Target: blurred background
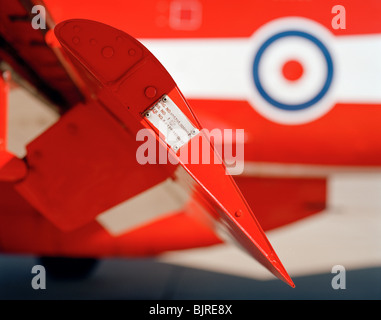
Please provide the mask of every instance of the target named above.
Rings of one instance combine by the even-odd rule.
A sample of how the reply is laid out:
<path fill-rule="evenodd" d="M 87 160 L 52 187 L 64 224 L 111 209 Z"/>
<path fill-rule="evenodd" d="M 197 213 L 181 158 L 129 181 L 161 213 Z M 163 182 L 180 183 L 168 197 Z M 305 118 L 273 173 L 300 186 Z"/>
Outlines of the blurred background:
<path fill-rule="evenodd" d="M 151 0 L 143 3 L 109 0 L 106 4 L 99 2 L 46 0 L 42 1 L 17 1 L 21 11 L 11 19 L 4 13 L 12 8 L 2 0 L 1 35 L 2 42 L 0 59 L 9 63 L 4 54 L 10 47 L 17 51 L 29 67 L 38 72 L 43 81 L 62 94 L 69 106 L 75 104 L 77 97 L 62 80 L 49 79 L 42 67 L 47 65 L 38 58 L 37 43 L 26 50 L 18 38 L 24 28 L 30 28 L 30 8 L 38 3 L 48 10 L 48 27 L 69 18 L 87 18 L 107 23 L 138 38 L 165 66 L 191 104 L 208 126 L 244 128 L 249 137 L 245 149 L 246 161 L 241 185 L 249 203 L 253 205 L 272 245 L 296 285 L 294 290 L 276 278 L 233 243 L 218 244 L 208 247 L 167 251 L 156 257 L 127 258 L 123 257 L 101 259 L 91 275 L 83 279 L 63 279 L 47 278 L 47 290 L 33 290 L 31 268 L 38 263 L 38 256 L 32 252 L 5 252 L 0 255 L 0 299 L 381 299 L 381 133 L 379 125 L 381 118 L 381 4 L 377 1 L 342 1 L 340 7 L 329 1 L 251 1 Z M 8 150 L 21 159 L 26 155 L 26 146 L 60 119 L 49 89 L 47 96 L 19 82 L 11 85 L 8 108 Z M 332 268 L 337 265 L 345 268 L 346 288 L 335 290 L 332 286 Z M 18 31 L 14 33 L 7 23 L 12 19 Z M 283 185 L 285 178 L 294 180 L 291 186 Z M 256 179 L 255 186 L 242 181 L 246 179 Z M 266 188 L 267 192 L 256 198 L 254 194 Z M 65 110 L 65 106 L 58 104 L 58 111 Z"/>

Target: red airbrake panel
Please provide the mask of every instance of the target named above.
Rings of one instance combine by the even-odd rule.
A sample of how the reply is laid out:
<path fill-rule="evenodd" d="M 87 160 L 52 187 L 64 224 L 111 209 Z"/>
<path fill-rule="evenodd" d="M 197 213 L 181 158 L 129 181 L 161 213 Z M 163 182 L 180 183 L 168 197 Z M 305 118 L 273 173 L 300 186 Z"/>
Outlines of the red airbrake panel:
<path fill-rule="evenodd" d="M 62 230 L 71 230 L 77 228 L 93 220 L 96 215 L 141 192 L 151 187 L 167 178 L 175 168 L 174 166 L 161 166 L 157 165 L 141 166 L 136 160 L 136 151 L 138 146 L 134 136 L 124 129 L 106 110 L 96 103 L 85 105 L 79 105 L 68 112 L 53 126 L 27 146 L 27 161 L 30 168 L 27 178 L 17 185 L 17 190 L 40 212 Z"/>

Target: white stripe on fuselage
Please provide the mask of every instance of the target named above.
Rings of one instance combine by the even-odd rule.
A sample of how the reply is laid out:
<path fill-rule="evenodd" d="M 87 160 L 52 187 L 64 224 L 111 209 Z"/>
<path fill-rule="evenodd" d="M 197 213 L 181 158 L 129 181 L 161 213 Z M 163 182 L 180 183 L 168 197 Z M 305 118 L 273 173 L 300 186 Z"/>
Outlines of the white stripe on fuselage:
<path fill-rule="evenodd" d="M 252 65 L 254 59 L 252 45 L 253 43 L 250 38 L 232 38 L 230 39 L 160 39 L 142 40 L 143 44 L 159 59 L 173 77 L 175 81 L 187 98 L 208 99 L 249 100 L 254 87 L 250 80 Z M 381 80 L 381 35 L 352 35 L 346 36 L 334 37 L 331 49 L 334 60 L 335 79 L 334 98 L 335 102 L 362 103 L 381 103 L 381 91 L 379 87 Z"/>

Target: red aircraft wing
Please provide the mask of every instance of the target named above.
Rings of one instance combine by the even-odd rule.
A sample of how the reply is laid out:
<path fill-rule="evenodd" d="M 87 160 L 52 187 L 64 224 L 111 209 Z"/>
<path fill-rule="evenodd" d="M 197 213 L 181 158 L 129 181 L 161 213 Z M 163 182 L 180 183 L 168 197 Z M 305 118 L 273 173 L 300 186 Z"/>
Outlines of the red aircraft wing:
<path fill-rule="evenodd" d="M 151 111 L 164 98 L 168 97 L 178 109 L 199 132 L 191 139 L 201 139 L 204 134 L 202 128 L 193 111 L 168 73 L 155 57 L 142 45 L 136 40 L 123 32 L 106 25 L 94 21 L 84 20 L 71 20 L 60 23 L 56 28 L 56 36 L 69 55 L 86 70 L 95 86 L 97 102 L 118 122 L 119 130 L 124 130 L 133 137 L 141 129 L 151 129 L 161 148 L 165 148 L 169 155 L 178 160 L 180 165 L 191 178 L 194 191 L 202 205 L 208 207 L 209 215 L 219 223 L 224 225 L 230 234 L 256 259 L 278 277 L 293 286 L 292 282 L 266 237 L 256 218 L 233 179 L 230 175 L 226 174 L 226 168 L 223 163 L 197 164 L 189 163 L 180 155 L 179 150 L 173 148 L 147 117 L 147 112 Z M 23 195 L 33 201 L 33 194 L 29 191 L 34 189 L 32 173 L 18 188 Z M 214 147 L 210 143 L 209 150 L 212 159 L 215 155 Z M 57 218 L 58 215 L 48 213 L 45 209 L 45 214 Z M 36 153 L 42 159 L 44 155 Z"/>

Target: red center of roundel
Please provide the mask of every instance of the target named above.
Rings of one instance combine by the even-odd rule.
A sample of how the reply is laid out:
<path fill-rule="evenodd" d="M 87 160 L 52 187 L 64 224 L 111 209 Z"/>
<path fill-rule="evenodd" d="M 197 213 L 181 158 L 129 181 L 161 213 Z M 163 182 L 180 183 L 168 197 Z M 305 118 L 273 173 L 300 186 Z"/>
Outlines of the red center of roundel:
<path fill-rule="evenodd" d="M 289 60 L 283 65 L 282 70 L 283 75 L 287 80 L 291 81 L 295 81 L 299 79 L 300 79 L 303 74 L 303 67 L 301 63 L 295 60 Z"/>

